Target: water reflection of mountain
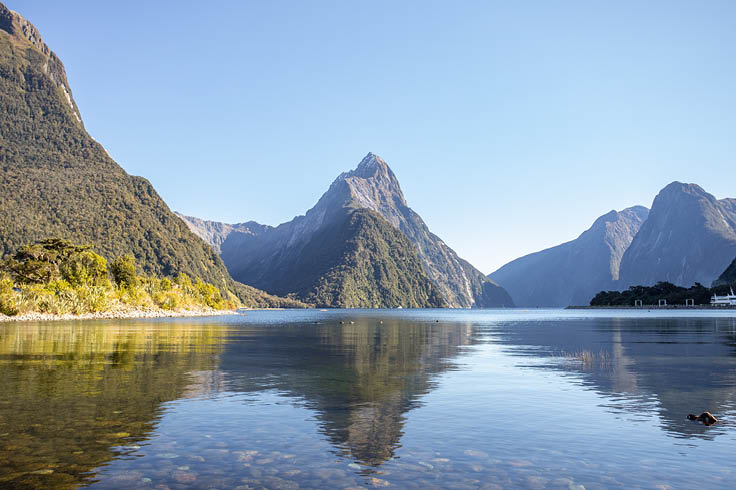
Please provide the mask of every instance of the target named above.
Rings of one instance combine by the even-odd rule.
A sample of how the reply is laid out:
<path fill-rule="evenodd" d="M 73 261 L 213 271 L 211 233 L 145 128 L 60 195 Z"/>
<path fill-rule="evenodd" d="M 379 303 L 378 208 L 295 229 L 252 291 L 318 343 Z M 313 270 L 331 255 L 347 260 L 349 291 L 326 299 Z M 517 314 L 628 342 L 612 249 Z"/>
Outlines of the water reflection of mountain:
<path fill-rule="evenodd" d="M 227 390 L 246 392 L 273 389 L 302 400 L 305 405 L 316 412 L 323 432 L 337 449 L 364 464 L 377 465 L 391 458 L 400 444 L 406 412 L 417 406 L 421 396 L 429 392 L 436 383 L 436 375 L 452 367 L 451 359 L 458 354 L 459 347 L 470 343 L 470 327 L 463 325 L 438 326 L 428 323 L 386 320 L 380 325 L 378 319 L 362 318 L 351 324 L 285 326 L 257 331 L 252 339 L 242 338 L 240 342 L 231 342 L 222 357 L 220 368 L 224 373 Z"/>
<path fill-rule="evenodd" d="M 154 429 L 162 411 L 162 403 L 184 396 L 193 389 L 191 372 L 210 373 L 222 348 L 222 326 L 169 323 L 131 323 L 84 322 L 65 324 L 3 324 L 0 328 L 0 466 L 0 488 L 74 488 L 94 480 L 92 470 L 131 450 L 124 447 L 144 441 Z"/>
<path fill-rule="evenodd" d="M 685 419 L 688 413 L 708 410 L 719 416 L 734 411 L 736 399 L 736 319 L 701 318 L 697 319 L 663 319 L 599 318 L 556 323 L 532 322 L 515 325 L 513 329 L 503 330 L 499 341 L 513 346 L 512 351 L 518 354 L 551 359 L 542 366 L 546 369 L 559 369 L 578 375 L 582 381 L 610 399 L 607 407 L 611 410 L 630 415 L 653 413 L 657 415 L 664 430 L 677 437 L 712 438 L 724 432 L 723 428 L 729 425 L 728 416 L 721 424 L 706 429 Z"/>

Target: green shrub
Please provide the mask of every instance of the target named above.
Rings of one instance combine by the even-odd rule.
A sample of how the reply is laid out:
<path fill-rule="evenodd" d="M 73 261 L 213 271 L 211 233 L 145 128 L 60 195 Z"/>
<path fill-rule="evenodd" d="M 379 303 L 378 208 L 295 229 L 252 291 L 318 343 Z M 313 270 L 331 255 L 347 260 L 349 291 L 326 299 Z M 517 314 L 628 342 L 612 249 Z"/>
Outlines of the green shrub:
<path fill-rule="evenodd" d="M 19 314 L 21 298 L 20 294 L 13 289 L 14 287 L 13 281 L 6 275 L 0 276 L 0 313 L 5 315 L 12 316 Z"/>
<path fill-rule="evenodd" d="M 136 272 L 135 260 L 133 256 L 127 253 L 126 255 L 116 258 L 111 265 L 111 271 L 115 281 L 118 286 L 129 287 L 136 287 L 139 281 Z"/>
<path fill-rule="evenodd" d="M 98 284 L 107 278 L 107 262 L 105 258 L 89 250 L 85 250 L 71 257 L 60 266 L 61 277 L 74 286 L 78 286 L 88 284 Z"/>

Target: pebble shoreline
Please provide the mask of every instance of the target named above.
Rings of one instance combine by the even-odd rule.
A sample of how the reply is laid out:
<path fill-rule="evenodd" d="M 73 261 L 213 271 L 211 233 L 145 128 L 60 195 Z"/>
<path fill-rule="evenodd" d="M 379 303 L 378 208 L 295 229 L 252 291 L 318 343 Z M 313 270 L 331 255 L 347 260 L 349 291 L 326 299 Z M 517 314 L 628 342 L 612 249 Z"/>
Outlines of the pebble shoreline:
<path fill-rule="evenodd" d="M 218 310 L 210 309 L 180 310 L 176 311 L 159 309 L 134 309 L 130 310 L 117 310 L 102 312 L 78 314 L 55 314 L 34 312 L 13 316 L 9 316 L 0 314 L 0 322 L 53 321 L 88 320 L 103 319 L 134 319 L 157 318 L 197 317 L 227 315 L 236 314 L 235 310 Z"/>

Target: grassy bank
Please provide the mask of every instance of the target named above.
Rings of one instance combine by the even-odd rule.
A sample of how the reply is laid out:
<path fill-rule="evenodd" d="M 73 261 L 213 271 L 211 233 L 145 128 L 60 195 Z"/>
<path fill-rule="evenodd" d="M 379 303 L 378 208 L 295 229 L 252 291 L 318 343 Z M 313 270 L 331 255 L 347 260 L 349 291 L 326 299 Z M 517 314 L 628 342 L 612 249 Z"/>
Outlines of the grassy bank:
<path fill-rule="evenodd" d="M 172 316 L 207 314 L 233 310 L 239 306 L 237 298 L 223 298 L 221 293 L 215 286 L 182 274 L 172 277 L 153 277 L 139 274 L 133 257 L 128 255 L 115 259 L 109 267 L 106 260 L 92 251 L 89 246 L 79 246 L 61 239 L 47 239 L 35 244 L 23 247 L 1 262 L 0 274 L 0 318 L 33 319 L 74 318 L 78 317 L 93 318 Z"/>

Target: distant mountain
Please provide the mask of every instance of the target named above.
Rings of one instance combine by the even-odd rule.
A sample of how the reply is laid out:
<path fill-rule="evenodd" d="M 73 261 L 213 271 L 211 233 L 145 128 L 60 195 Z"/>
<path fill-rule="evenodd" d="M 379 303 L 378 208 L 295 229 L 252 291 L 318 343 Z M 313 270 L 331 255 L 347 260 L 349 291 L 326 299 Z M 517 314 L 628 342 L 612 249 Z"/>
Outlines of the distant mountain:
<path fill-rule="evenodd" d="M 341 174 L 313 208 L 304 215 L 273 228 L 247 223 L 248 234 L 222 227 L 226 234 L 220 245 L 221 255 L 233 277 L 275 294 L 291 294 L 303 300 L 318 300 L 319 304 L 331 306 L 446 306 L 457 307 L 512 306 L 508 293 L 462 259 L 436 236 L 431 233 L 425 223 L 407 204 L 395 175 L 380 157 L 369 153 L 353 171 Z M 196 221 L 185 218 L 193 231 L 208 240 L 220 239 L 223 234 L 210 237 Z"/>
<path fill-rule="evenodd" d="M 589 229 L 572 241 L 516 259 L 492 273 L 489 277 L 505 288 L 519 306 L 545 306 L 560 307 L 572 305 L 587 305 L 594 295 L 603 289 L 612 289 L 619 276 L 619 266 L 622 257 L 648 215 L 648 208 L 636 206 L 619 212 L 612 211 L 598 218 Z"/>
<path fill-rule="evenodd" d="M 278 305 L 282 301 L 255 289 L 234 283 L 216 252 L 188 229 L 170 210 L 146 179 L 127 174 L 85 130 L 61 61 L 43 41 L 37 29 L 23 17 L 0 4 L 0 194 L 0 255 L 11 253 L 21 246 L 47 237 L 58 236 L 79 243 L 88 243 L 108 258 L 133 252 L 144 272 L 168 276 L 183 272 L 200 278 L 230 292 L 235 292 L 249 305 Z"/>
<path fill-rule="evenodd" d="M 192 232 L 196 234 L 209 244 L 219 253 L 221 253 L 222 245 L 226 240 L 230 239 L 230 248 L 232 248 L 234 241 L 249 240 L 247 238 L 257 236 L 273 227 L 260 224 L 254 221 L 234 224 L 229 224 L 213 221 L 204 220 L 199 218 L 188 216 L 175 212 L 177 216 L 184 220 Z"/>
<path fill-rule="evenodd" d="M 736 257 L 731 263 L 727 269 L 723 272 L 713 284 L 714 288 L 716 286 L 731 284 L 736 283 Z"/>
<path fill-rule="evenodd" d="M 718 200 L 697 185 L 674 182 L 664 188 L 655 198 L 649 216 L 626 251 L 621 261 L 618 289 L 624 289 L 633 285 L 653 285 L 663 280 L 686 288 L 697 282 L 707 286 L 720 276 L 736 256 L 736 199 Z"/>

